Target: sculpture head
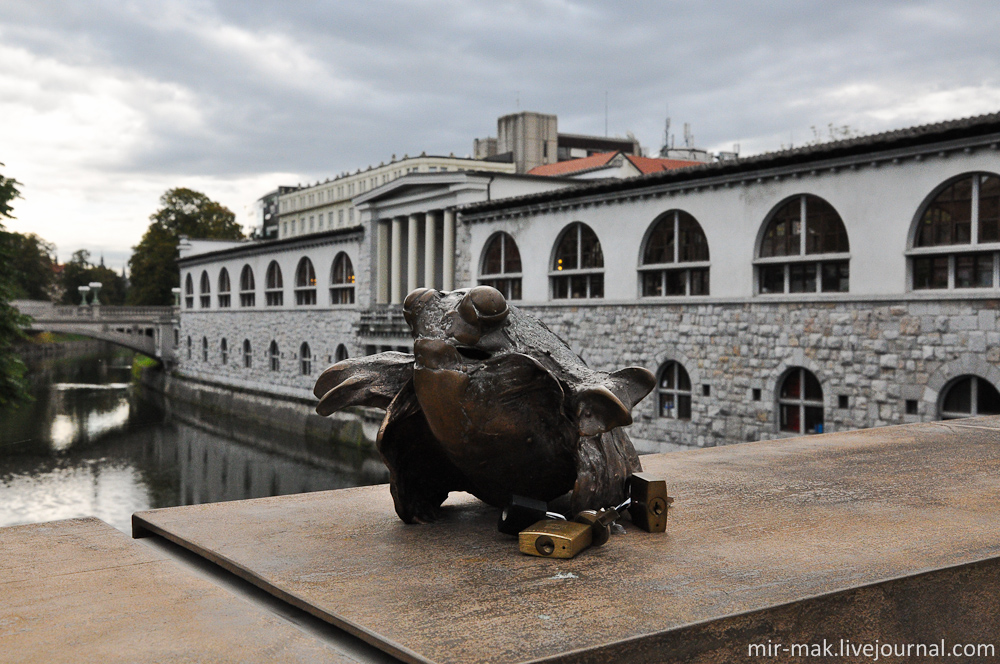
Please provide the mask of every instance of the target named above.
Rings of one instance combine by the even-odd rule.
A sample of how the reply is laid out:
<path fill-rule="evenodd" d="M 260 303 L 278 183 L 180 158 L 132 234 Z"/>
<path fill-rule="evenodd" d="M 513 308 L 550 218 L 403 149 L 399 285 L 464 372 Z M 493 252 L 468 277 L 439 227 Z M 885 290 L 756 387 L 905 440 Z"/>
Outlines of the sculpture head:
<path fill-rule="evenodd" d="M 621 427 L 631 423 L 630 408 L 651 390 L 655 381 L 649 371 L 635 367 L 609 374 L 592 370 L 541 322 L 507 303 L 501 292 L 486 285 L 449 292 L 421 288 L 410 293 L 402 307 L 414 339 L 414 354 L 386 353 L 336 364 L 319 377 L 315 392 L 321 399 L 317 411 L 324 415 L 346 405 L 364 403 L 388 408 L 378 442 L 398 493 L 413 493 L 411 488 L 428 482 L 411 476 L 415 473 L 447 475 L 449 490 L 467 490 L 490 504 L 503 506 L 513 493 L 548 501 L 571 491 L 573 509 L 599 508 L 621 499 L 628 476 L 641 468 L 633 447 Z M 397 446 L 423 450 L 423 454 L 407 454 L 406 468 L 394 468 Z M 397 510 L 405 520 L 425 520 L 427 510 L 401 508 L 397 495 Z M 398 431 L 397 423 L 405 419 L 409 423 Z M 410 442 L 398 436 L 405 430 Z"/>

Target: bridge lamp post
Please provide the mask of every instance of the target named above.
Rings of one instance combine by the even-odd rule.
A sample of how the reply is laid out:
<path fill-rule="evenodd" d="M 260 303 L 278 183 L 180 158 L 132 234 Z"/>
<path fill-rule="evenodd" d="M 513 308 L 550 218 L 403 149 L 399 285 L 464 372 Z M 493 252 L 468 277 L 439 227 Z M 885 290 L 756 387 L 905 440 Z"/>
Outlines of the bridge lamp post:
<path fill-rule="evenodd" d="M 174 306 L 179 308 L 180 304 L 181 292 L 181 288 L 175 287 L 170 290 L 173 295 L 174 299 Z"/>
<path fill-rule="evenodd" d="M 90 289 L 90 286 L 82 285 L 77 288 L 81 295 L 81 299 L 80 306 L 83 307 L 88 304 L 87 300 Z"/>
<path fill-rule="evenodd" d="M 98 298 L 99 292 L 103 285 L 101 282 L 95 282 L 89 282 L 89 287 L 93 294 L 92 297 L 92 305 L 97 306 L 101 305 Z"/>

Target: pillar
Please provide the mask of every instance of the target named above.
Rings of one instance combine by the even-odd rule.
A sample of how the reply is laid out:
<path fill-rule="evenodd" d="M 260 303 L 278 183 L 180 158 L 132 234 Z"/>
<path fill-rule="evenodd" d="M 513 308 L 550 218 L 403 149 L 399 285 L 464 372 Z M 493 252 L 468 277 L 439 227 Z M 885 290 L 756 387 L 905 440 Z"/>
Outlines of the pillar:
<path fill-rule="evenodd" d="M 408 293 L 417 287 L 418 275 L 418 231 L 419 215 L 415 213 L 409 215 L 408 222 L 408 230 L 407 277 L 406 292 Z"/>
<path fill-rule="evenodd" d="M 376 303 L 383 304 L 390 302 L 390 225 L 391 221 L 377 221 L 376 249 L 377 253 L 376 290 Z"/>
<path fill-rule="evenodd" d="M 455 213 L 453 209 L 444 210 L 443 239 L 443 283 L 442 287 L 444 291 L 449 291 L 454 289 L 455 228 Z"/>
<path fill-rule="evenodd" d="M 401 244 L 403 229 L 403 223 L 404 217 L 395 217 L 392 222 L 391 257 L 391 303 L 396 304 L 402 303 L 403 298 L 402 291 L 402 267 Z"/>
<path fill-rule="evenodd" d="M 435 286 L 436 258 L 436 223 L 437 213 L 428 211 L 425 215 L 424 254 L 424 276 L 422 286 L 433 289 Z"/>

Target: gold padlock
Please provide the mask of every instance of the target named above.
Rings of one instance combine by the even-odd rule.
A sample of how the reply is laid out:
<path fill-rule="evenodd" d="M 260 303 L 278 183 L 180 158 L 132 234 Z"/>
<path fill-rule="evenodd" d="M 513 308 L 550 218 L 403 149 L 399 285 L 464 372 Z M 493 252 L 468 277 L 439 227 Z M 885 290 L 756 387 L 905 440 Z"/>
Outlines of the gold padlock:
<path fill-rule="evenodd" d="M 644 473 L 636 473 L 631 476 L 630 483 L 630 489 L 631 503 L 628 508 L 634 524 L 649 532 L 665 532 L 666 528 L 668 509 L 673 500 L 667 493 L 666 481 Z"/>
<path fill-rule="evenodd" d="M 544 520 L 534 524 L 519 533 L 519 548 L 522 553 L 530 555 L 553 558 L 571 558 L 591 545 L 593 532 L 590 525 L 570 521 Z"/>

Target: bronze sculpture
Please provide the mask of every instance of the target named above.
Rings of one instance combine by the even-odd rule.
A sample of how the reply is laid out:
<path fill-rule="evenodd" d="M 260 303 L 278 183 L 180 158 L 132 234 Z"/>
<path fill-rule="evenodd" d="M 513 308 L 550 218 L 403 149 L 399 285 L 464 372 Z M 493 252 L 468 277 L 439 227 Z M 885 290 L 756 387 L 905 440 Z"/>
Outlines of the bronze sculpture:
<path fill-rule="evenodd" d="M 398 515 L 406 523 L 432 522 L 450 491 L 467 491 L 493 506 L 502 507 L 516 494 L 550 502 L 570 492 L 568 508 L 572 513 L 621 503 L 630 475 L 642 469 L 636 451 L 621 427 L 632 423 L 631 408 L 654 387 L 654 376 L 645 368 L 631 367 L 609 374 L 592 370 L 546 325 L 507 303 L 501 292 L 489 286 L 446 292 L 417 288 L 404 299 L 404 314 L 414 336 L 414 355 L 390 351 L 340 362 L 325 370 L 316 382 L 317 412 L 325 416 L 348 406 L 363 405 L 387 409 L 376 444 L 390 472 L 391 491 Z"/>

